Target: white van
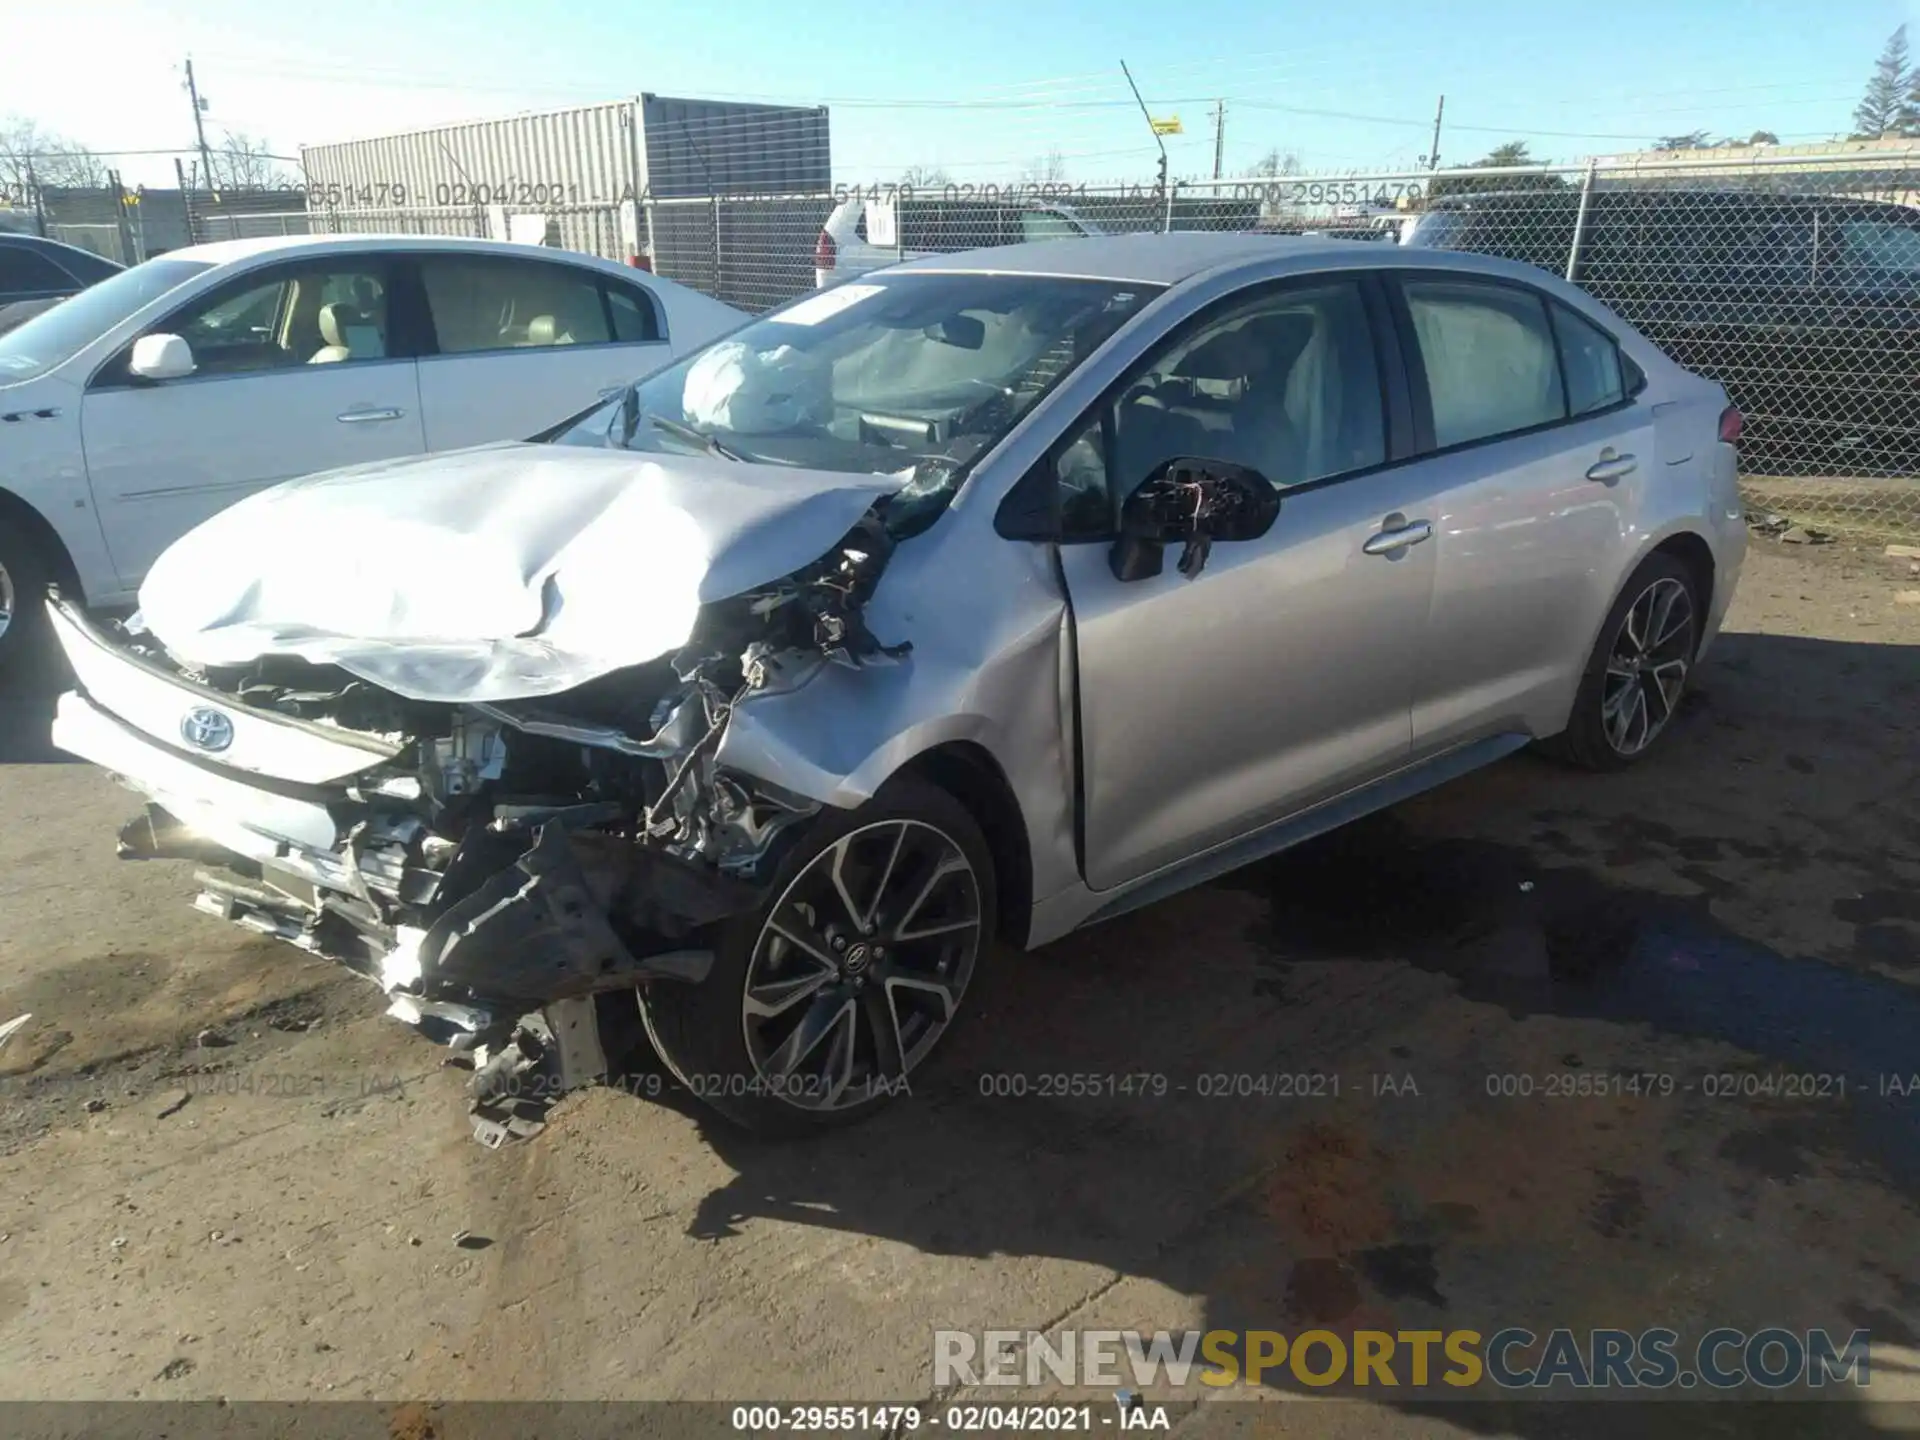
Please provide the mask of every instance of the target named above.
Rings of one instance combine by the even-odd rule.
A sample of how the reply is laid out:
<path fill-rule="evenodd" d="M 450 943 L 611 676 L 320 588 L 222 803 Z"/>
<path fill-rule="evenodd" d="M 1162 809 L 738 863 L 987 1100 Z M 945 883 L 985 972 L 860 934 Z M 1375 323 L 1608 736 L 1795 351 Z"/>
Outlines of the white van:
<path fill-rule="evenodd" d="M 1022 200 L 1011 188 L 1003 198 L 882 195 L 868 198 L 850 197 L 834 207 L 819 236 L 814 260 L 817 289 L 879 268 L 923 255 L 1009 244 L 1098 235 L 1106 232 L 1067 205 L 1049 200 Z"/>

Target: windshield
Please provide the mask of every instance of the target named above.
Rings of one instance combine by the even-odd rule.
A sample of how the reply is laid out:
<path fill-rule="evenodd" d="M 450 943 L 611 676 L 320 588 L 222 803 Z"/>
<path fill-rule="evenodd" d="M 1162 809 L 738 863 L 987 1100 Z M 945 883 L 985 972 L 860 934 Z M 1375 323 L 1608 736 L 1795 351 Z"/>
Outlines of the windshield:
<path fill-rule="evenodd" d="M 627 397 L 591 411 L 552 437 L 559 444 L 610 445 L 666 453 L 704 452 L 753 463 L 902 476 L 908 480 L 896 509 L 938 513 L 974 460 L 993 446 L 1050 388 L 1088 356 L 1158 291 L 1149 285 L 1041 276 L 909 273 L 848 283 L 804 297 L 636 384 Z"/>
<path fill-rule="evenodd" d="M 0 337 L 0 385 L 41 376 L 155 299 L 211 266 L 203 262 L 160 258 L 126 269 L 63 301 Z"/>

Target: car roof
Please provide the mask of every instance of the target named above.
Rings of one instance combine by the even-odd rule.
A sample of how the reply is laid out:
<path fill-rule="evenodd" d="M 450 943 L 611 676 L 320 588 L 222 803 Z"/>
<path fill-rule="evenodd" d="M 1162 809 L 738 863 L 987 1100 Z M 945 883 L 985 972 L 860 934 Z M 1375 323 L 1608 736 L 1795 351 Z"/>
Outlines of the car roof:
<path fill-rule="evenodd" d="M 928 256 L 889 268 L 895 272 L 951 272 L 1042 275 L 1173 285 L 1201 273 L 1238 262 L 1271 259 L 1313 260 L 1332 254 L 1351 255 L 1359 242 L 1335 238 L 1277 236 L 1245 232 L 1177 232 L 1065 238 Z"/>
<path fill-rule="evenodd" d="M 166 251 L 165 258 L 218 265 L 269 255 L 288 258 L 340 249 L 386 252 L 445 252 L 450 250 L 525 258 L 538 257 L 564 262 L 621 271 L 630 275 L 636 273 L 609 260 L 585 253 L 549 246 L 458 236 L 351 233 L 258 237 L 208 242 Z"/>
<path fill-rule="evenodd" d="M 117 268 L 122 268 L 119 262 L 74 245 L 25 232 L 0 231 L 0 245 L 13 245 L 50 252 L 57 258 L 62 255 L 76 255 Z"/>

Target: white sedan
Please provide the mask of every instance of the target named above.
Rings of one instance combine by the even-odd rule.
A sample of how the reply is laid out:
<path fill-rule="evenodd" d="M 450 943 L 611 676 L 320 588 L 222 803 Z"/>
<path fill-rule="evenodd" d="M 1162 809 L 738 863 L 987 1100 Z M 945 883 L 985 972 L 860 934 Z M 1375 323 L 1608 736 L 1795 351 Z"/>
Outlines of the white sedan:
<path fill-rule="evenodd" d="M 281 237 L 197 245 L 150 260 L 86 290 L 0 338 L 0 667 L 23 649 L 44 612 L 39 593 L 52 581 L 89 606 L 130 602 L 151 562 L 176 538 L 244 495 L 304 473 L 532 436 L 744 321 L 744 314 L 670 281 L 575 252 L 473 239 L 350 235 Z"/>

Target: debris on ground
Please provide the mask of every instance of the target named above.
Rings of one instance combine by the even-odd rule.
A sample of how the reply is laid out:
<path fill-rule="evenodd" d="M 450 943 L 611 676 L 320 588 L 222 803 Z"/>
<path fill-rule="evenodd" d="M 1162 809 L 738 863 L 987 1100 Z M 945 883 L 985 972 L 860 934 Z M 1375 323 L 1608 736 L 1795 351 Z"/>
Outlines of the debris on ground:
<path fill-rule="evenodd" d="M 1746 519 L 1749 529 L 1757 533 L 1768 535 L 1778 535 L 1792 527 L 1794 523 L 1791 518 L 1778 512 L 1767 510 L 1749 510 L 1746 514 Z"/>
<path fill-rule="evenodd" d="M 1914 545 L 1894 543 L 1886 546 L 1885 554 L 1888 558 L 1920 561 L 1920 545 Z"/>
<path fill-rule="evenodd" d="M 489 1237 L 475 1234 L 469 1230 L 464 1229 L 457 1232 L 452 1238 L 453 1242 L 457 1247 L 468 1250 L 482 1250 L 490 1247 L 493 1242 Z"/>
<path fill-rule="evenodd" d="M 91 1097 L 84 1102 L 83 1108 L 86 1113 L 96 1114 L 108 1109 L 108 1103 L 105 1099 L 98 1097 Z"/>
<path fill-rule="evenodd" d="M 32 1018 L 30 1012 L 19 1016 L 0 1026 L 0 1046 L 4 1045 L 6 1041 Z"/>
<path fill-rule="evenodd" d="M 190 1091 L 180 1090 L 166 1106 L 157 1113 L 157 1118 L 167 1118 L 177 1113 L 185 1107 L 192 1097 Z"/>
<path fill-rule="evenodd" d="M 230 1038 L 211 1027 L 198 1032 L 195 1042 L 197 1048 L 205 1049 L 226 1047 L 234 1043 Z"/>
<path fill-rule="evenodd" d="M 286 1016 L 272 1018 L 268 1023 L 271 1029 L 287 1033 L 301 1033 L 309 1029 L 314 1022 L 307 1018 Z"/>
<path fill-rule="evenodd" d="M 1795 525 L 1778 535 L 1782 543 L 1815 545 L 1832 543 L 1832 534 L 1810 527 Z"/>
<path fill-rule="evenodd" d="M 1896 603 L 1907 604 L 1920 604 L 1920 590 L 1905 590 L 1896 592 L 1895 597 Z"/>

